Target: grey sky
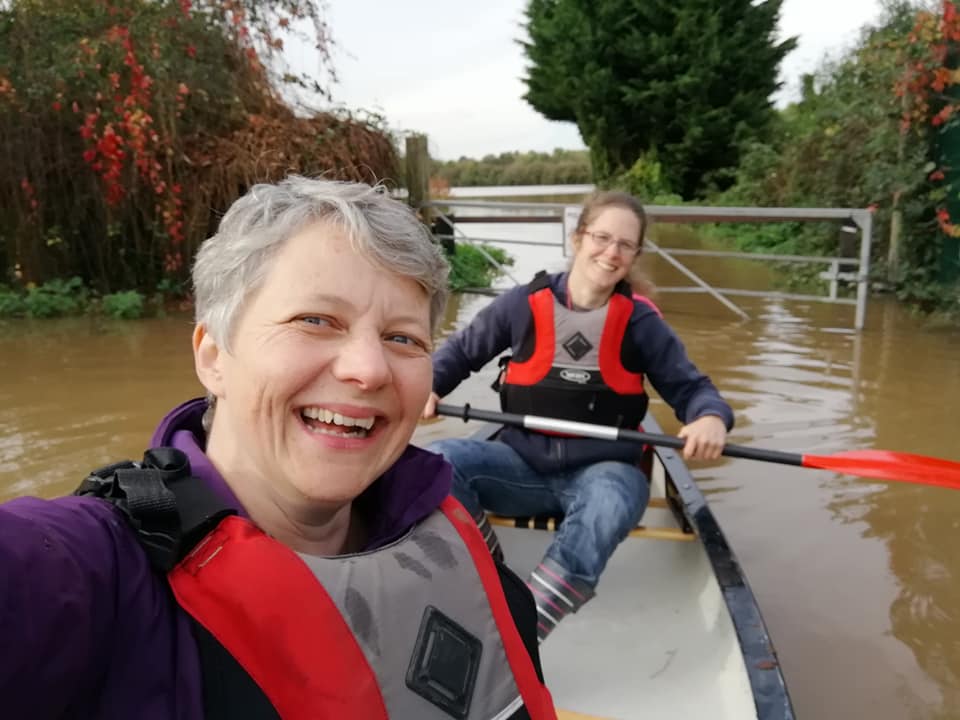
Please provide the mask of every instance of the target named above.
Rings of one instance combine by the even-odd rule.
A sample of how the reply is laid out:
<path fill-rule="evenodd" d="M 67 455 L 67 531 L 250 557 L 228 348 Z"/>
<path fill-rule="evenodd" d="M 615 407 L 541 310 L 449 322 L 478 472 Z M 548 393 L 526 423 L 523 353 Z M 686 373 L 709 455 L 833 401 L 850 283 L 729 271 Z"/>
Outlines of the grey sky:
<path fill-rule="evenodd" d="M 393 130 L 425 132 L 429 137 L 431 153 L 438 158 L 475 157 L 512 150 L 551 150 L 555 147 L 576 148 L 584 147 L 574 124 L 546 121 L 522 100 L 525 60 L 515 40 L 524 34 L 520 25 L 526 0 L 486 0 L 482 3 L 462 0 L 409 0 L 400 3 L 381 0 L 329 0 L 329 20 L 338 49 L 333 60 L 340 82 L 332 88 L 335 101 L 351 109 L 366 108 L 382 113 Z M 781 66 L 785 87 L 778 99 L 794 98 L 800 74 L 812 71 L 826 54 L 834 54 L 855 41 L 860 27 L 878 17 L 881 0 L 785 0 L 781 20 L 782 35 L 799 35 L 799 46 Z M 309 70 L 315 63 L 308 54 L 290 46 L 289 58 L 298 69 Z"/>

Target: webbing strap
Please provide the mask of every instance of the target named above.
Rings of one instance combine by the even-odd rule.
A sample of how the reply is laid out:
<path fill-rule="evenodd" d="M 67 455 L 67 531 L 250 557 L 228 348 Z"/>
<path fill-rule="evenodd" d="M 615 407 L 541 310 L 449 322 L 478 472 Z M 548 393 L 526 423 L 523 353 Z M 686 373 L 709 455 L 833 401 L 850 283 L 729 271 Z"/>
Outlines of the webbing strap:
<path fill-rule="evenodd" d="M 128 461 L 111 465 L 92 472 L 73 494 L 78 495 L 93 495 L 113 504 L 127 517 L 154 568 L 164 574 L 170 570 L 223 518 L 235 512 L 211 491 L 205 483 L 192 476 L 188 459 L 184 453 L 174 448 L 154 448 L 147 451 L 141 465 Z"/>

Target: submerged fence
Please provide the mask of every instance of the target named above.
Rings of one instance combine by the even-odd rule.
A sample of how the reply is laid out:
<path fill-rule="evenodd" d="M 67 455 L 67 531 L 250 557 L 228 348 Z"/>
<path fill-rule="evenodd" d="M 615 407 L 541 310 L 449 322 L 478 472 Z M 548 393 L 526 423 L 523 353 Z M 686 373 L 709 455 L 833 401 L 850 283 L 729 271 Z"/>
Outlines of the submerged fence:
<path fill-rule="evenodd" d="M 870 210 L 853 208 L 787 208 L 664 206 L 651 205 L 644 207 L 650 219 L 655 222 L 687 224 L 741 222 L 838 222 L 844 232 L 859 235 L 859 249 L 856 256 L 849 257 L 839 254 L 834 257 L 669 248 L 661 247 L 647 238 L 644 249 L 654 252 L 692 281 L 692 286 L 657 288 L 663 292 L 705 292 L 743 319 L 749 315 L 732 301 L 730 297 L 749 296 L 855 305 L 854 328 L 861 331 L 865 324 L 868 294 L 873 218 Z M 444 199 L 424 201 L 420 204 L 434 219 L 434 233 L 442 239 L 468 242 L 477 246 L 482 243 L 520 244 L 556 247 L 565 255 L 569 239 L 582 206 L 562 203 L 504 202 L 473 200 Z M 828 282 L 827 295 L 712 287 L 677 258 L 685 256 L 722 257 L 764 262 L 822 264 L 827 268 L 818 276 Z M 556 242 L 530 241 L 472 237 L 457 226 L 468 223 L 556 223 L 562 228 Z M 456 207 L 508 210 L 513 214 L 481 216 L 450 216 L 443 210 Z M 856 299 L 839 297 L 840 283 L 855 283 Z M 517 279 L 486 253 L 486 258 L 519 285 Z"/>

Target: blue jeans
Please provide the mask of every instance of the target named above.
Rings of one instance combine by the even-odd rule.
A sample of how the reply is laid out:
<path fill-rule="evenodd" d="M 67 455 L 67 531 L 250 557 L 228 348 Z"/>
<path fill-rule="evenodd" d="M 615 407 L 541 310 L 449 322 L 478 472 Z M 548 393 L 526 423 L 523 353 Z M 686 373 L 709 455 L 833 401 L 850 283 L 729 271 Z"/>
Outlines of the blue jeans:
<path fill-rule="evenodd" d="M 561 514 L 565 517 L 545 555 L 575 577 L 594 589 L 607 562 L 617 546 L 639 522 L 649 500 L 649 488 L 644 472 L 634 465 L 615 461 L 601 462 L 559 473 L 541 474 L 532 469 L 512 448 L 502 442 L 465 439 L 449 439 L 431 443 L 427 449 L 441 454 L 452 464 L 454 472 L 452 493 L 471 514 L 478 515 L 481 509 L 505 516 L 525 516 Z"/>

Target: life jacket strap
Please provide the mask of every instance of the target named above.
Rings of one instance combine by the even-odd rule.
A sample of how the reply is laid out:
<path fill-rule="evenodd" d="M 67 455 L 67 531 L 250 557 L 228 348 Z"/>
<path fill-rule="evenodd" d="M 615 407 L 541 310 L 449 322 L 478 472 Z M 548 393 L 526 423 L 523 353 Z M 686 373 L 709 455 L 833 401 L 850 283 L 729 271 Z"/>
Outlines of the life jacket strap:
<path fill-rule="evenodd" d="M 147 450 L 141 463 L 126 461 L 109 465 L 92 472 L 75 491 L 74 495 L 98 497 L 112 504 L 126 516 L 154 569 L 166 575 L 205 536 L 225 517 L 237 511 L 225 505 L 205 484 L 192 476 L 189 460 L 183 451 L 169 447 L 159 447 Z"/>

